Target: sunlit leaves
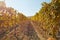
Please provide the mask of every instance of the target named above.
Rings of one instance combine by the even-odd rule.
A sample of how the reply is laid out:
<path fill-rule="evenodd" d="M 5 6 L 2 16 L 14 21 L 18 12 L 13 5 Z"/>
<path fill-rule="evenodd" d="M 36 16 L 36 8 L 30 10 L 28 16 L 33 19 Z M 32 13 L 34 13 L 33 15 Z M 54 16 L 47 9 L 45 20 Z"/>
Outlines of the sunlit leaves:
<path fill-rule="evenodd" d="M 13 25 L 17 25 L 15 24 L 20 23 L 20 21 L 27 19 L 23 14 L 17 12 L 15 9 L 11 8 L 6 8 L 6 10 L 5 8 L 3 12 L 3 8 L 1 12 L 0 10 L 0 26 L 8 27 L 10 27 L 8 26 L 13 27 Z"/>
<path fill-rule="evenodd" d="M 43 24 L 43 26 L 42 24 L 43 29 L 47 30 L 48 35 L 50 33 L 52 37 L 56 37 L 57 32 L 58 32 L 60 21 L 60 8 L 59 10 L 60 6 L 60 0 L 53 0 L 51 1 L 53 2 L 49 3 L 44 2 L 42 5 L 42 6 L 41 10 L 37 13 L 35 13 L 37 14 L 30 19 L 36 21 L 37 21 Z"/>

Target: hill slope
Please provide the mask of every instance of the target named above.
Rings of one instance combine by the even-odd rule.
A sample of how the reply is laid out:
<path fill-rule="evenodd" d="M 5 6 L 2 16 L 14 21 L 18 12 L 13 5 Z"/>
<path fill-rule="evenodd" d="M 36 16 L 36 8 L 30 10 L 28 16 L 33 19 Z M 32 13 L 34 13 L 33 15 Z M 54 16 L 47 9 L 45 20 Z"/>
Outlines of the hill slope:
<path fill-rule="evenodd" d="M 42 28 L 44 29 L 46 34 L 47 34 L 48 37 L 46 38 L 53 37 L 53 38 L 57 38 L 57 40 L 58 40 L 58 38 L 60 38 L 60 35 L 59 34 L 60 34 L 60 0 L 52 0 L 50 3 L 46 3 L 46 2 L 42 3 L 42 7 L 41 10 L 39 10 L 39 12 L 37 12 L 35 16 L 31 17 L 31 20 L 33 20 L 33 21 L 37 21 L 37 22 L 41 23 L 41 24 L 38 24 L 39 26 L 38 28 L 41 28 L 41 24 L 42 24 Z M 46 35 L 45 36 L 46 37 Z M 40 32 L 41 32 L 41 31 Z M 60 40 L 60 39 L 59 40 Z"/>
<path fill-rule="evenodd" d="M 8 7 L 1 7 L 0 5 L 0 40 L 7 34 L 11 32 L 12 30 L 16 28 L 16 26 L 18 26 L 21 22 L 22 24 L 22 21 L 28 20 L 26 16 L 25 16 L 21 13 L 17 12 L 15 9 Z"/>

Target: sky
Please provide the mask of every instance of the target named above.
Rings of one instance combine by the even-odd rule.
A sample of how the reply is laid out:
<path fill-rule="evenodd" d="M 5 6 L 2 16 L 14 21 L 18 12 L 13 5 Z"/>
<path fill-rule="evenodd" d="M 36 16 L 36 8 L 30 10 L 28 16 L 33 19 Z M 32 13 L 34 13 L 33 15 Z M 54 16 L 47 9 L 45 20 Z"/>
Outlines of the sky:
<path fill-rule="evenodd" d="M 11 7 L 22 13 L 27 16 L 31 16 L 35 15 L 35 13 L 39 11 L 42 6 L 41 3 L 44 2 L 50 2 L 50 0 L 5 0 L 6 5 L 9 7 Z"/>

